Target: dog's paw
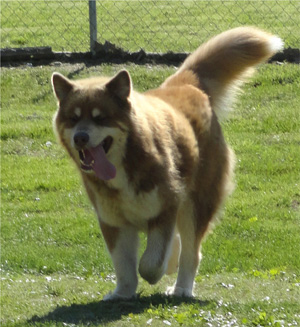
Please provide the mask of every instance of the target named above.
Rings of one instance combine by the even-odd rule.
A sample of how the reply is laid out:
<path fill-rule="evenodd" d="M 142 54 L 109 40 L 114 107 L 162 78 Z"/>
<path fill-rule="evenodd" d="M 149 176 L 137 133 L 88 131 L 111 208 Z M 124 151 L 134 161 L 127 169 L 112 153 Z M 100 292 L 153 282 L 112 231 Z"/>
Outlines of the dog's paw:
<path fill-rule="evenodd" d="M 165 294 L 169 296 L 184 297 L 190 297 L 190 298 L 194 297 L 192 290 L 187 288 L 183 288 L 176 286 L 170 286 L 172 287 L 168 287 L 166 292 Z"/>
<path fill-rule="evenodd" d="M 153 260 L 153 256 L 152 258 L 148 253 L 143 255 L 140 261 L 139 268 L 139 272 L 142 278 L 146 280 L 149 284 L 155 284 L 161 279 L 165 272 L 166 268 L 164 264 L 165 263 L 161 263 L 157 260 Z"/>
<path fill-rule="evenodd" d="M 131 295 L 130 296 L 121 294 L 116 292 L 111 292 L 104 296 L 103 301 L 128 301 L 136 298 L 137 295 L 135 293 Z"/>

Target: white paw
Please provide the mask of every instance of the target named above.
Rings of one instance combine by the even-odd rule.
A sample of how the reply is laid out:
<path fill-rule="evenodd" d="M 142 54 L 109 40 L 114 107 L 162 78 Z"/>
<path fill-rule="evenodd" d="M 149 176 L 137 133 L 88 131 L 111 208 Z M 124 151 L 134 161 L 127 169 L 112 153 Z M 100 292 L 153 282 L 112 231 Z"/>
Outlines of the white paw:
<path fill-rule="evenodd" d="M 129 296 L 130 295 L 126 295 L 115 292 L 111 292 L 104 296 L 103 301 L 115 301 L 122 300 L 124 301 L 134 299 L 136 298 L 136 294 L 135 293 Z"/>
<path fill-rule="evenodd" d="M 166 295 L 170 296 L 185 297 L 192 297 L 194 296 L 192 290 L 193 289 L 186 288 L 182 288 L 177 286 L 167 287 Z"/>

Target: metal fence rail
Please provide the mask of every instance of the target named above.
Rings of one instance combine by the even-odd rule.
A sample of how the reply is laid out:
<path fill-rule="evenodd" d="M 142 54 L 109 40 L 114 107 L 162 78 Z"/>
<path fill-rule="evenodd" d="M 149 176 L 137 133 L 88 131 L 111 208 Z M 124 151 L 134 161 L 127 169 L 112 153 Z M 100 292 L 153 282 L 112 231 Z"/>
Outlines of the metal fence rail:
<path fill-rule="evenodd" d="M 270 31 L 278 35 L 284 39 L 286 47 L 300 48 L 300 1 L 294 0 L 199 0 L 74 0 L 1 0 L 1 48 L 49 46 L 55 51 L 82 52 L 89 51 L 95 44 L 95 37 L 100 44 L 108 41 L 127 51 L 137 51 L 141 48 L 148 52 L 188 52 L 213 35 L 230 28 L 243 25 L 254 25 Z M 89 22 L 89 18 L 95 17 L 96 21 Z"/>

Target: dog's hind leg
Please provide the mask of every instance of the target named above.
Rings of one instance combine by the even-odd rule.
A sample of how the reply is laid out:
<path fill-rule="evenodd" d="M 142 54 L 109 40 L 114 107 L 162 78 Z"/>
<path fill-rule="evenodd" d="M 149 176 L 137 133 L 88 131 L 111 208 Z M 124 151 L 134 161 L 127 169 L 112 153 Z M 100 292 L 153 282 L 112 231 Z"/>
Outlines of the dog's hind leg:
<path fill-rule="evenodd" d="M 201 255 L 200 251 L 201 247 L 201 242 L 207 230 L 215 212 L 214 208 L 209 207 L 208 205 L 199 203 L 198 199 L 195 201 L 189 200 L 184 203 L 179 211 L 177 219 L 177 227 L 180 234 L 181 244 L 181 250 L 177 280 L 174 286 L 167 289 L 167 294 L 171 295 L 188 297 L 192 297 L 193 295 L 194 280 L 201 260 Z"/>
<path fill-rule="evenodd" d="M 138 231 L 131 227 L 118 228 L 112 227 L 102 222 L 100 222 L 101 229 L 103 234 L 115 268 L 117 283 L 116 289 L 113 292 L 106 295 L 103 300 L 105 301 L 109 301 L 121 299 L 129 299 L 135 297 L 138 283 L 137 272 L 137 260 L 138 238 Z"/>
<path fill-rule="evenodd" d="M 172 245 L 171 254 L 168 263 L 166 274 L 169 275 L 174 273 L 177 272 L 178 268 L 180 251 L 181 251 L 181 245 L 180 236 L 178 232 L 179 231 L 177 231 L 173 238 Z"/>
<path fill-rule="evenodd" d="M 200 252 L 200 243 L 201 239 L 198 238 L 196 228 L 195 222 L 193 205 L 190 201 L 186 201 L 181 207 L 178 213 L 177 222 L 177 227 L 180 235 L 181 245 L 181 251 L 180 255 L 179 264 L 178 275 L 177 280 L 174 286 L 168 288 L 166 293 L 169 295 L 182 296 L 190 297 L 193 296 L 193 288 L 194 280 L 200 261 L 201 257 Z"/>

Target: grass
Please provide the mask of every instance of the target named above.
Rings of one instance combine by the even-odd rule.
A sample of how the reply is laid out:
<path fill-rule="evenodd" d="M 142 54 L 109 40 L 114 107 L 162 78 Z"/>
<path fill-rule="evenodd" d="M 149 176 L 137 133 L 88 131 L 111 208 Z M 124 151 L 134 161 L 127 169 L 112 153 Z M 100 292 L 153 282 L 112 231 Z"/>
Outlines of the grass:
<path fill-rule="evenodd" d="M 254 25 L 268 30 L 284 38 L 286 47 L 300 48 L 300 34 L 299 21 L 300 5 L 298 1 L 249 0 L 241 1 L 188 1 L 160 0 L 134 1 L 130 0 L 120 1 L 102 0 L 97 2 L 98 41 L 103 43 L 107 40 L 130 51 L 137 51 L 141 48 L 148 52 L 187 51 L 191 51 L 208 38 L 227 29 L 243 25 Z M 51 46 L 54 51 L 89 51 L 89 24 L 88 1 L 24 1 L 2 0 L 1 5 L 1 47 Z"/>
<path fill-rule="evenodd" d="M 196 281 L 195 300 L 169 298 L 163 295 L 164 289 L 175 281 L 175 276 L 165 277 L 153 287 L 140 280 L 138 300 L 109 304 L 102 302 L 103 295 L 114 288 L 115 279 L 111 262 L 91 206 L 86 196 L 78 175 L 69 159 L 57 143 L 52 131 L 52 119 L 56 106 L 49 81 L 51 74 L 57 67 L 23 67 L 15 69 L 2 69 L 1 94 L 1 200 L 1 324 L 8 327 L 59 326 L 207 326 L 293 326 L 300 323 L 300 259 L 299 255 L 300 229 L 299 147 L 300 143 L 300 83 L 299 66 L 290 64 L 261 66 L 258 73 L 246 86 L 229 119 L 223 123 L 224 132 L 237 157 L 236 181 L 237 186 L 234 194 L 226 204 L 224 217 L 203 245 L 203 259 Z M 175 67 L 127 65 L 136 88 L 141 91 L 156 86 L 174 71 Z M 74 78 L 103 74 L 113 74 L 124 66 L 106 65 L 86 68 L 83 64 L 60 66 L 59 71 Z M 141 235 L 142 249 L 145 238 Z"/>

